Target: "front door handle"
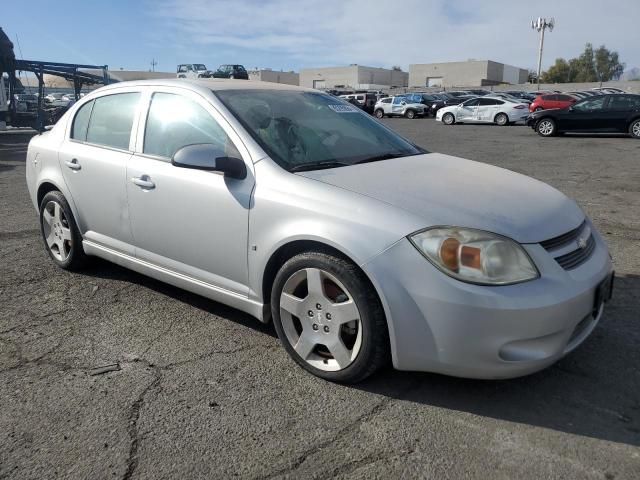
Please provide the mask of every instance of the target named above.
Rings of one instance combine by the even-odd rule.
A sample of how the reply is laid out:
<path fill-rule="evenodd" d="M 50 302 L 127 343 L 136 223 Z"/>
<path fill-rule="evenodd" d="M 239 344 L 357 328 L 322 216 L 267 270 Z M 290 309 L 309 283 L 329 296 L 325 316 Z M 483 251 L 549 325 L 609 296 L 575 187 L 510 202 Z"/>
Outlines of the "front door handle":
<path fill-rule="evenodd" d="M 145 189 L 151 189 L 155 188 L 155 183 L 151 181 L 149 176 L 147 175 L 143 175 L 139 177 L 133 177 L 132 179 L 133 183 Z"/>
<path fill-rule="evenodd" d="M 76 158 L 75 158 L 70 161 L 65 161 L 66 166 L 71 169 L 74 170 L 80 170 L 81 168 L 81 166 Z"/>

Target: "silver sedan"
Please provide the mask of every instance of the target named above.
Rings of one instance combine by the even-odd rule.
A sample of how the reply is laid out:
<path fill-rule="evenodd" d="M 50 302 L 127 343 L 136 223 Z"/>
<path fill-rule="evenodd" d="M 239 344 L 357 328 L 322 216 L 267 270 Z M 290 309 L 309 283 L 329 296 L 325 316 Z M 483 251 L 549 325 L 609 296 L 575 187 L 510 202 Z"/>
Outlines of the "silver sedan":
<path fill-rule="evenodd" d="M 612 266 L 605 242 L 576 203 L 548 185 L 505 169 L 423 150 L 348 103 L 319 91 L 268 83 L 219 80 L 158 80 L 120 83 L 100 89 L 78 101 L 50 131 L 32 139 L 27 153 L 27 183 L 33 204 L 39 214 L 43 240 L 52 261 L 70 271 L 84 267 L 91 256 L 97 256 L 244 311 L 264 322 L 272 321 L 285 349 L 300 366 L 324 379 L 343 382 L 359 382 L 389 361 L 399 370 L 421 370 L 474 378 L 506 378 L 528 374 L 550 365 L 582 343 L 600 320 L 612 286 Z"/>

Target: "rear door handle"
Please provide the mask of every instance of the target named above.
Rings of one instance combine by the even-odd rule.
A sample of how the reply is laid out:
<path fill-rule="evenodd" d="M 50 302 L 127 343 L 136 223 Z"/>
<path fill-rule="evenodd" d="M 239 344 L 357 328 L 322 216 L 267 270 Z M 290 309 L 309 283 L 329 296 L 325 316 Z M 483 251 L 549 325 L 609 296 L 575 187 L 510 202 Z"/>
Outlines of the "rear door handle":
<path fill-rule="evenodd" d="M 155 188 L 155 183 L 151 181 L 149 176 L 147 175 L 143 175 L 139 177 L 133 177 L 132 179 L 133 183 L 145 189 L 151 189 Z"/>
<path fill-rule="evenodd" d="M 79 170 L 81 169 L 81 165 L 79 164 L 78 160 L 74 158 L 70 161 L 65 161 L 66 166 L 73 170 Z"/>

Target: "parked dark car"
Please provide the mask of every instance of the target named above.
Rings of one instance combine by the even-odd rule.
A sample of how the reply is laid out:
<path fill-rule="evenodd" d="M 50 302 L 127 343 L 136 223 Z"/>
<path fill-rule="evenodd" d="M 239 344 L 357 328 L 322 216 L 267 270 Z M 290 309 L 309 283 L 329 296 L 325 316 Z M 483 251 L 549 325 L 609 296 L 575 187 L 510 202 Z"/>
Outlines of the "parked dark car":
<path fill-rule="evenodd" d="M 410 102 L 415 103 L 420 103 L 425 105 L 425 117 L 431 115 L 435 116 L 436 110 L 433 110 L 433 105 L 438 102 L 443 101 L 441 97 L 436 94 L 425 93 L 419 92 L 414 93 L 409 93 L 404 95 Z"/>
<path fill-rule="evenodd" d="M 215 78 L 243 79 L 248 80 L 248 73 L 243 65 L 222 65 L 211 75 Z"/>
<path fill-rule="evenodd" d="M 536 95 L 530 92 L 529 92 L 513 90 L 511 91 L 504 91 L 501 93 L 505 93 L 510 95 L 513 97 L 517 98 L 531 102 L 535 100 L 536 96 Z"/>
<path fill-rule="evenodd" d="M 485 96 L 493 92 L 481 89 L 472 89 L 467 91 L 469 93 L 478 96 Z"/>
<path fill-rule="evenodd" d="M 585 133 L 596 132 L 629 133 L 632 137 L 640 139 L 640 95 L 628 94 L 609 94 L 586 98 L 564 109 L 543 110 L 530 114 L 527 120 L 527 124 L 544 137 L 548 137 L 567 132 L 574 132 Z"/>

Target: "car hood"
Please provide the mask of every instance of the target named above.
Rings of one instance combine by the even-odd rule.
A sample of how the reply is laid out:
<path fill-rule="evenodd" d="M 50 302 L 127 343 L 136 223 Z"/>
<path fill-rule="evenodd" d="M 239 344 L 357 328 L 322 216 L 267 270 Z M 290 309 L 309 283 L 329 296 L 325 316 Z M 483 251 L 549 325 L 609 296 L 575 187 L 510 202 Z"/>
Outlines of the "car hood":
<path fill-rule="evenodd" d="M 432 153 L 331 169 L 302 172 L 299 175 L 364 195 L 407 211 L 420 218 L 425 227 L 440 225 L 449 225 L 473 228 L 494 232 L 511 238 L 521 243 L 537 243 L 563 234 L 579 226 L 584 219 L 584 214 L 574 201 L 549 185 L 526 176 L 501 168 L 482 163 L 437 153 Z"/>

